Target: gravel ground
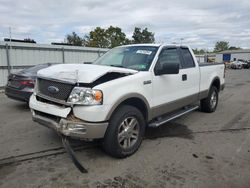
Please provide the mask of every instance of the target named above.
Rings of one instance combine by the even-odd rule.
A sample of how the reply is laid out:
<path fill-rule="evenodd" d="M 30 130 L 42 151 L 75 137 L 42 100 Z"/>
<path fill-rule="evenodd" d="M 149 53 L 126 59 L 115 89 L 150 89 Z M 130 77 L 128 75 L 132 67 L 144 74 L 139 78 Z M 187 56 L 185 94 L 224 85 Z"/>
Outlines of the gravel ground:
<path fill-rule="evenodd" d="M 76 155 L 88 170 L 87 174 L 80 173 L 75 167 L 63 149 L 60 139 L 53 131 L 32 122 L 30 112 L 27 105 L 6 98 L 2 92 L 0 95 L 0 165 L 7 158 L 13 163 L 0 167 L 0 187 L 115 187 L 212 187 L 228 188 L 233 187 L 249 187 L 250 183 L 249 175 L 250 169 L 250 70 L 227 70 L 226 87 L 220 96 L 220 101 L 216 112 L 211 114 L 196 111 L 155 129 L 148 129 L 144 141 L 136 154 L 126 159 L 115 159 L 108 156 L 101 150 L 98 143 L 74 142 L 75 145 L 82 145 L 84 149 L 77 151 Z M 26 160 L 18 163 L 20 157 Z"/>

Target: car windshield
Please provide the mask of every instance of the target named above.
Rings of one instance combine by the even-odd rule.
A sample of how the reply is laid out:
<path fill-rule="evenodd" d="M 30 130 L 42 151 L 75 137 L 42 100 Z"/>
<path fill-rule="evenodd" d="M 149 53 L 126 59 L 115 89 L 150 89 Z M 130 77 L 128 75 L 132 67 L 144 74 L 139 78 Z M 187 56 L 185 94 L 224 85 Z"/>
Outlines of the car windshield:
<path fill-rule="evenodd" d="M 150 46 L 126 46 L 122 47 L 119 47 L 112 49 L 109 51 L 104 55 L 97 60 L 94 64 L 102 65 L 119 67 L 132 69 L 140 71 L 145 71 L 149 70 L 149 68 L 156 53 L 158 49 L 158 47 Z"/>

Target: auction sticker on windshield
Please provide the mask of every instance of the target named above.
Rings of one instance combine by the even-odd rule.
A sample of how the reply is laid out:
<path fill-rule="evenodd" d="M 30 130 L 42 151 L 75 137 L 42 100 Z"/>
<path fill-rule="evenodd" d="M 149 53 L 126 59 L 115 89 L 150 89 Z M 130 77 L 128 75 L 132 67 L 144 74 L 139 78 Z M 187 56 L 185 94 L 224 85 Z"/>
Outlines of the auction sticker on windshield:
<path fill-rule="evenodd" d="M 137 50 L 137 52 L 136 53 L 148 55 L 151 55 L 152 51 L 146 50 Z"/>

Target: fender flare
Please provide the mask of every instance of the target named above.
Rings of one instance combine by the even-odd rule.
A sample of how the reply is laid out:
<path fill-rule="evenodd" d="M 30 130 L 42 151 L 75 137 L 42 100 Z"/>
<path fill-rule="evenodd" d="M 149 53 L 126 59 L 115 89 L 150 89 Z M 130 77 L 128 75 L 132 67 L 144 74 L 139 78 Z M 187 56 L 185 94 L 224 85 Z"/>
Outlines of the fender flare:
<path fill-rule="evenodd" d="M 108 113 L 105 119 L 108 120 L 109 120 L 116 109 L 125 101 L 129 99 L 136 98 L 140 100 L 144 103 L 147 110 L 147 120 L 150 119 L 151 116 L 149 103 L 148 102 L 146 98 L 142 95 L 137 93 L 131 93 L 126 95 L 125 95 L 119 98 L 112 107 Z"/>
<path fill-rule="evenodd" d="M 209 91 L 208 89 L 208 93 L 211 88 L 214 82 L 217 80 L 219 81 L 219 85 L 218 92 L 220 91 L 221 86 L 221 82 L 219 77 L 217 76 L 215 76 L 212 80 L 210 84 Z"/>

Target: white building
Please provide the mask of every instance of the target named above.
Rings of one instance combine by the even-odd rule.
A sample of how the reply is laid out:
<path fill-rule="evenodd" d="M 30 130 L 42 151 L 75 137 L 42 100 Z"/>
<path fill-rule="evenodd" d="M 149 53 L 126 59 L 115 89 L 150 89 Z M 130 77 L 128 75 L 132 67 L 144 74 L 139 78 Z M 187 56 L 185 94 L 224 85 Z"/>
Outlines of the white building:
<path fill-rule="evenodd" d="M 195 55 L 198 62 L 199 63 L 213 63 L 217 61 L 215 61 L 216 55 L 213 53 L 208 53 L 210 54 L 196 55 Z"/>
<path fill-rule="evenodd" d="M 239 59 L 242 60 L 250 60 L 250 49 L 241 49 L 239 50 L 229 50 L 220 52 L 216 54 L 216 62 L 226 62 L 235 61 Z"/>
<path fill-rule="evenodd" d="M 31 43 L 9 42 L 0 42 L 0 88 L 4 86 L 7 82 L 7 78 L 9 73 L 18 71 L 38 64 L 47 63 L 75 63 L 92 62 L 100 56 L 108 51 L 110 49 L 83 47 L 79 46 L 57 45 L 35 44 Z"/>
<path fill-rule="evenodd" d="M 195 55 L 198 62 L 199 63 L 205 63 L 205 55 Z"/>

